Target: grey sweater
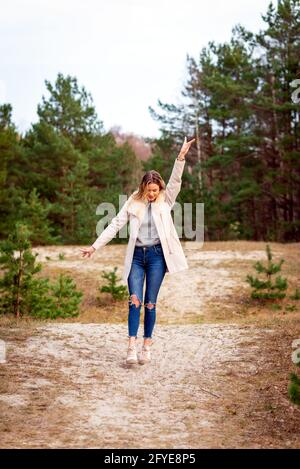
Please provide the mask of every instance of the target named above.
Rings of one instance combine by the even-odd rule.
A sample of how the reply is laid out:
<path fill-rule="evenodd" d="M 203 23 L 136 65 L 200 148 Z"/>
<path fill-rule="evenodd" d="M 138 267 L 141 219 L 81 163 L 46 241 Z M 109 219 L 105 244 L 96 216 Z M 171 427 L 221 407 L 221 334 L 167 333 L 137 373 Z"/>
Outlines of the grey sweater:
<path fill-rule="evenodd" d="M 151 202 L 148 202 L 145 212 L 144 218 L 140 226 L 138 234 L 136 241 L 136 246 L 148 246 L 160 243 L 160 239 L 157 231 L 155 225 L 152 214 L 151 206 Z"/>

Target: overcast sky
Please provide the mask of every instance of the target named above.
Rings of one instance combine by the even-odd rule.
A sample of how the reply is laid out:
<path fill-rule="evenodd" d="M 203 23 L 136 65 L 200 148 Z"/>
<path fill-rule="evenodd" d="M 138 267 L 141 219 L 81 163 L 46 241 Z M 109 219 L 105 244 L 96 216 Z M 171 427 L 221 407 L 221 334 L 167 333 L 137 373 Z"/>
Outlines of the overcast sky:
<path fill-rule="evenodd" d="M 92 95 L 98 116 L 103 122 L 106 130 L 118 124 L 124 132 L 131 132 L 145 136 L 159 136 L 158 125 L 150 116 L 148 106 L 156 107 L 158 99 L 170 103 L 177 103 L 186 75 L 186 53 L 198 59 L 201 48 L 211 40 L 218 42 L 230 40 L 232 27 L 238 23 L 242 24 L 252 31 L 257 31 L 264 26 L 260 14 L 265 13 L 270 0 L 66 0 L 0 0 L 0 103 L 9 102 L 13 107 L 13 120 L 22 133 L 37 119 L 36 108 L 43 95 L 48 96 L 45 86 L 45 79 L 54 82 L 59 72 L 77 77 L 79 85 L 84 87 Z"/>

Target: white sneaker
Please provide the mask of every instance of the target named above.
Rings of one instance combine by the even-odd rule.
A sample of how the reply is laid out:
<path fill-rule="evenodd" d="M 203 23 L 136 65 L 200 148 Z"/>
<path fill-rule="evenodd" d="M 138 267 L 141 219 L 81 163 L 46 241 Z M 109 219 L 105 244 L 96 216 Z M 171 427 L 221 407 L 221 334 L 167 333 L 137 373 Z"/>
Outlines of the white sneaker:
<path fill-rule="evenodd" d="M 142 350 L 139 356 L 139 362 L 140 364 L 144 364 L 149 362 L 151 361 L 151 357 L 150 346 L 147 346 L 143 345 Z"/>
<path fill-rule="evenodd" d="M 128 364 L 136 364 L 138 362 L 136 349 L 135 346 L 130 346 L 132 347 L 128 347 L 126 362 Z"/>

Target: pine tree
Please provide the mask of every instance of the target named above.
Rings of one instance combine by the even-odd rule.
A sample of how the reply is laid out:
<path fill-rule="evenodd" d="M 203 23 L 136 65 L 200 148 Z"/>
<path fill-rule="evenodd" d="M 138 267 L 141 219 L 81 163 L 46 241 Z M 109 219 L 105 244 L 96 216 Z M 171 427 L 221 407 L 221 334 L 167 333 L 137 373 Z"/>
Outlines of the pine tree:
<path fill-rule="evenodd" d="M 15 126 L 12 121 L 12 106 L 9 104 L 4 104 L 0 106 L 0 232 L 3 237 L 8 232 L 9 228 L 7 226 L 7 218 L 10 212 L 10 204 L 12 203 L 10 195 L 7 191 L 8 183 L 8 177 L 15 155 L 18 155 L 20 151 L 19 142 L 19 136 Z"/>
<path fill-rule="evenodd" d="M 300 377 L 295 373 L 291 373 L 290 376 L 290 382 L 288 388 L 288 393 L 290 398 L 292 402 L 298 405 L 300 405 Z"/>
<path fill-rule="evenodd" d="M 254 299 L 281 299 L 286 296 L 287 282 L 286 278 L 282 278 L 280 275 L 276 277 L 273 283 L 273 276 L 281 271 L 281 267 L 284 261 L 282 258 L 278 263 L 273 263 L 272 260 L 273 256 L 269 245 L 267 245 L 266 248 L 267 257 L 268 261 L 266 267 L 259 261 L 255 263 L 254 267 L 258 274 L 264 274 L 266 280 L 262 280 L 257 277 L 254 277 L 250 275 L 247 275 L 247 281 L 253 289 L 250 296 Z"/>
<path fill-rule="evenodd" d="M 40 298 L 44 297 L 41 289 L 41 282 L 37 281 L 33 283 L 32 278 L 36 273 L 40 272 L 42 267 L 40 263 L 35 264 L 36 255 L 31 254 L 31 245 L 29 239 L 31 233 L 27 226 L 23 223 L 17 222 L 15 232 L 10 235 L 7 240 L 1 241 L 0 253 L 0 264 L 4 271 L 4 275 L 0 280 L 0 307 L 2 313 L 11 312 L 18 318 L 24 313 L 28 312 L 27 308 L 28 298 L 31 294 L 35 294 Z M 15 250 L 17 254 L 15 257 Z"/>
<path fill-rule="evenodd" d="M 62 135 L 70 140 L 76 149 L 83 151 L 87 150 L 90 146 L 89 141 L 93 135 L 101 134 L 103 129 L 103 123 L 98 119 L 91 95 L 86 91 L 84 87 L 79 87 L 77 78 L 69 75 L 65 77 L 62 73 L 58 73 L 54 86 L 47 80 L 45 81 L 46 87 L 50 95 L 48 99 L 42 96 L 42 104 L 39 104 L 37 111 L 40 121 L 46 123 Z"/>
<path fill-rule="evenodd" d="M 117 285 L 117 282 L 121 279 L 116 275 L 117 267 L 114 267 L 114 271 L 108 272 L 103 271 L 102 276 L 102 277 L 108 281 L 108 284 L 101 287 L 100 290 L 101 294 L 103 292 L 109 293 L 111 294 L 114 301 L 119 300 L 121 300 L 127 298 L 127 287 L 123 285 Z"/>
<path fill-rule="evenodd" d="M 256 36 L 257 49 L 260 55 L 255 64 L 260 84 L 253 105 L 256 116 L 256 126 L 255 133 L 260 139 L 259 153 L 264 165 L 264 178 L 262 186 L 264 198 L 262 207 L 263 211 L 260 215 L 268 230 L 268 236 L 280 241 L 288 241 L 300 238 L 300 168 L 300 145 L 299 106 L 291 101 L 291 82 L 299 76 L 300 70 L 299 56 L 300 40 L 300 0 L 278 0 L 277 9 L 271 2 L 266 13 L 263 18 L 267 27 Z"/>
<path fill-rule="evenodd" d="M 52 294 L 52 299 L 54 303 L 54 307 L 51 314 L 51 320 L 60 317 L 65 318 L 78 316 L 79 312 L 79 307 L 83 294 L 82 292 L 76 290 L 76 284 L 72 278 L 64 274 L 60 274 L 59 277 L 55 283 L 51 285 L 50 290 Z"/>
<path fill-rule="evenodd" d="M 230 239 L 232 225 L 239 224 L 239 237 L 244 239 L 289 241 L 300 239 L 300 144 L 299 105 L 291 101 L 291 82 L 300 76 L 299 50 L 300 44 L 300 0 L 279 0 L 277 8 L 271 3 L 264 18 L 265 28 L 256 35 L 239 25 L 233 28 L 232 37 L 227 43 L 216 44 L 212 42 L 202 49 L 198 60 L 187 56 L 187 79 L 182 92 L 184 100 L 176 105 L 158 102 L 161 113 L 150 108 L 151 115 L 161 124 L 162 139 L 169 138 L 175 148 L 184 133 L 196 137 L 196 145 L 187 156 L 189 175 L 183 187 L 191 186 L 195 199 L 205 203 L 206 225 L 206 239 Z"/>
<path fill-rule="evenodd" d="M 58 241 L 58 237 L 52 235 L 54 229 L 50 224 L 48 215 L 53 205 L 46 201 L 44 203 L 40 198 L 36 188 L 33 188 L 28 195 L 24 197 L 24 195 L 14 197 L 15 209 L 15 217 L 19 219 L 24 223 L 30 226 L 31 232 L 30 240 L 33 245 L 54 244 Z"/>
<path fill-rule="evenodd" d="M 24 315 L 30 315 L 34 317 L 46 318 L 67 317 L 78 315 L 78 306 L 81 300 L 82 293 L 76 290 L 76 286 L 71 278 L 61 274 L 56 283 L 51 284 L 48 278 L 35 278 L 36 274 L 41 271 L 42 267 L 41 263 L 35 263 L 38 254 L 33 255 L 31 251 L 31 245 L 30 240 L 31 232 L 27 225 L 22 222 L 17 222 L 13 233 L 9 235 L 8 239 L 1 242 L 0 247 L 0 265 L 4 272 L 3 276 L 0 280 L 0 312 L 3 314 L 8 313 L 12 313 L 18 318 Z"/>

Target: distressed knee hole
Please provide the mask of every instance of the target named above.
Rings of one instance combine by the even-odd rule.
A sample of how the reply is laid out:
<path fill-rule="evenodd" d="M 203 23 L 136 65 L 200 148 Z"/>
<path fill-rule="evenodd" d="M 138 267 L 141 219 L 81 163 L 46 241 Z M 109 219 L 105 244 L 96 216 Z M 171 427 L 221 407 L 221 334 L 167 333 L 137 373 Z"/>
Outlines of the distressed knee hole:
<path fill-rule="evenodd" d="M 155 304 L 149 303 L 145 304 L 145 306 L 149 309 L 153 309 L 155 306 Z"/>
<path fill-rule="evenodd" d="M 134 304 L 137 307 L 139 307 L 141 303 L 136 294 L 132 294 L 129 301 L 130 304 Z"/>

